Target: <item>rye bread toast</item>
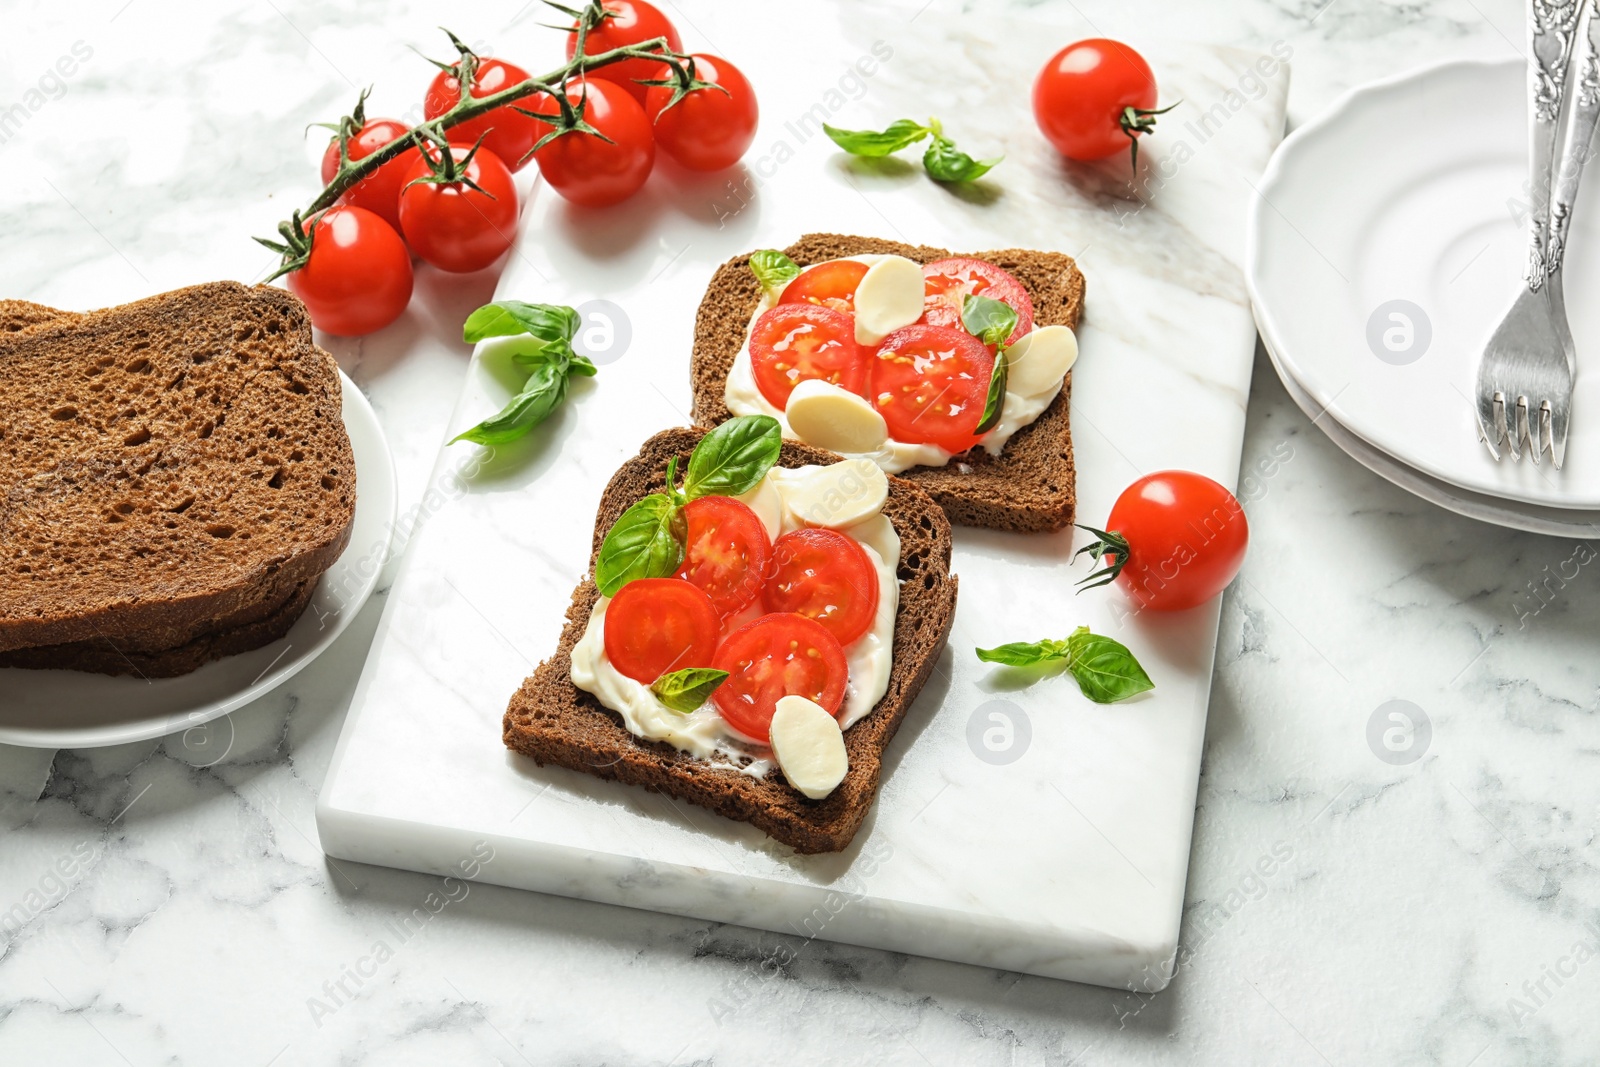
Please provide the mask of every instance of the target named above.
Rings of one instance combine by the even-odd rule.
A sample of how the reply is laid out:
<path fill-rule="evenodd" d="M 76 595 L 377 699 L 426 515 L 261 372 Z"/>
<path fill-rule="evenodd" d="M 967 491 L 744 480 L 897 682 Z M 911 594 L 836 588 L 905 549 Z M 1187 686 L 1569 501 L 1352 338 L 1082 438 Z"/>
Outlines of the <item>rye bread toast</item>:
<path fill-rule="evenodd" d="M 891 677 L 886 694 L 868 715 L 844 732 L 850 770 L 842 783 L 825 800 L 811 800 L 789 785 L 776 767 L 759 780 L 726 764 L 694 758 L 667 744 L 640 740 L 627 731 L 618 716 L 570 681 L 571 651 L 586 629 L 598 592 L 592 576 L 594 557 L 612 523 L 637 499 L 662 490 L 667 459 L 677 455 L 683 464 L 704 431 L 677 428 L 654 435 L 614 476 L 602 496 L 595 525 L 590 575 L 575 590 L 557 651 L 537 668 L 512 699 L 502 722 L 505 745 L 535 760 L 647 788 L 753 825 L 800 853 L 838 852 L 850 843 L 876 796 L 884 752 L 945 646 L 956 607 L 957 579 L 950 574 L 951 532 L 945 515 L 929 496 L 909 482 L 893 477 L 884 511 L 901 538 L 900 607 L 895 623 Z M 784 443 L 779 465 L 787 467 L 838 462 L 837 455 L 799 444 Z"/>
<path fill-rule="evenodd" d="M 284 290 L 215 282 L 92 313 L 65 313 L 19 301 L 0 302 L 0 377 L 12 398 L 0 419 L 0 650 L 32 649 L 29 665 L 111 670 L 140 658 L 156 673 L 182 673 L 205 660 L 270 642 L 294 623 L 318 577 L 347 544 L 354 511 L 354 464 L 340 414 L 340 381 L 332 358 L 314 346 L 304 306 Z M 91 650 L 115 648 L 110 661 Z"/>
<path fill-rule="evenodd" d="M 951 459 L 946 467 L 913 467 L 899 474 L 929 492 L 954 524 L 1026 532 L 1057 531 L 1073 524 L 1075 507 L 1075 473 L 1069 421 L 1071 373 L 1058 396 L 1032 424 L 1015 432 L 998 457 L 979 446 Z M 742 346 L 761 290 L 743 255 L 728 261 L 713 275 L 697 313 L 692 359 L 692 416 L 698 425 L 711 428 L 732 416 L 723 398 L 727 376 Z M 1077 330 L 1084 304 L 1085 280 L 1072 258 L 1061 253 L 1011 249 L 971 254 L 1010 271 L 1030 293 L 1036 326 L 1059 324 Z M 958 254 L 942 249 L 871 238 L 831 234 L 807 234 L 783 251 L 800 266 L 861 254 L 898 254 L 922 263 Z"/>

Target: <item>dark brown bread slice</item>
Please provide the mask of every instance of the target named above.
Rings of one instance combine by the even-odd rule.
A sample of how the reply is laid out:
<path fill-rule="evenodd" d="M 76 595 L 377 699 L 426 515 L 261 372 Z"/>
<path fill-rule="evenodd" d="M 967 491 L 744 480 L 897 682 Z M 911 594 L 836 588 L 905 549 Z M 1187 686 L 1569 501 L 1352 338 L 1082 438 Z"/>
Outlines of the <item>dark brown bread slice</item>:
<path fill-rule="evenodd" d="M 316 579 L 303 581 L 277 602 L 266 606 L 264 615 L 250 622 L 205 633 L 176 648 L 143 651 L 124 647 L 109 638 L 0 652 L 0 668 L 61 669 L 116 675 L 133 675 L 148 679 L 174 677 L 186 674 L 213 660 L 257 649 L 283 637 L 301 616 L 316 590 Z"/>
<path fill-rule="evenodd" d="M 759 780 L 724 764 L 694 758 L 664 743 L 640 740 L 626 730 L 619 717 L 570 681 L 571 651 L 584 632 L 599 592 L 591 576 L 577 588 L 567 614 L 567 622 L 555 655 L 543 662 L 513 697 L 502 724 L 505 745 L 537 761 L 637 785 L 700 805 L 728 818 L 748 822 L 801 853 L 837 852 L 849 845 L 877 794 L 884 752 L 946 644 L 955 609 L 958 581 L 949 572 L 951 545 L 950 523 L 932 499 L 909 482 L 892 477 L 885 512 L 901 538 L 900 605 L 893 637 L 893 664 L 888 690 L 872 712 L 844 732 L 850 772 L 831 796 L 815 802 L 789 786 L 776 768 Z M 592 548 L 596 554 L 607 530 L 628 506 L 647 494 L 663 490 L 666 460 L 678 455 L 684 463 L 704 431 L 677 428 L 654 435 L 614 476 L 601 499 Z M 786 467 L 838 462 L 839 456 L 803 445 L 785 444 L 779 464 Z"/>
<path fill-rule="evenodd" d="M 1060 530 L 1073 524 L 1075 507 L 1075 473 L 1069 422 L 1071 373 L 1058 396 L 1036 421 L 1015 433 L 997 458 L 980 447 L 953 458 L 946 467 L 913 467 L 900 474 L 929 492 L 955 524 L 1027 532 Z M 742 345 L 761 293 L 744 255 L 728 261 L 713 275 L 698 311 L 692 358 L 692 416 L 698 425 L 713 427 L 731 416 L 724 399 L 726 378 Z M 1086 281 L 1071 257 L 1061 253 L 1011 249 L 971 254 L 1010 271 L 1030 293 L 1036 326 L 1059 324 L 1076 330 L 1082 314 Z M 846 256 L 865 254 L 897 254 L 923 263 L 957 254 L 943 249 L 872 238 L 830 234 L 807 234 L 784 251 L 801 266 Z"/>
<path fill-rule="evenodd" d="M 354 462 L 340 416 L 340 383 L 333 360 L 314 345 L 304 305 L 281 289 L 216 282 L 105 310 L 0 333 L 0 454 L 0 650 L 110 640 L 121 648 L 174 653 L 225 630 L 251 630 L 289 592 L 326 571 L 347 544 L 354 511 Z M 12 321 L 38 314 L 11 302 Z"/>
<path fill-rule="evenodd" d="M 70 312 L 27 301 L 15 300 L 0 300 L 0 334 L 13 333 L 47 322 L 68 320 L 77 318 L 80 313 Z"/>

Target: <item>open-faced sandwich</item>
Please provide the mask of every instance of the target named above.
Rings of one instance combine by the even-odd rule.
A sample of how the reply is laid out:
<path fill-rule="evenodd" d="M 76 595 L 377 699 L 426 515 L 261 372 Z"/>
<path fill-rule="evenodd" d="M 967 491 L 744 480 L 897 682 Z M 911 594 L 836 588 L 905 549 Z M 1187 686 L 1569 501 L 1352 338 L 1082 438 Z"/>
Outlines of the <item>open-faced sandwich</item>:
<path fill-rule="evenodd" d="M 698 312 L 693 354 L 693 418 L 710 427 L 731 416 L 765 414 L 779 420 L 785 438 L 864 458 L 923 487 L 957 524 L 1021 531 L 1059 530 L 1074 519 L 1075 481 L 1069 425 L 1070 369 L 1077 356 L 1076 330 L 1083 306 L 1084 278 L 1072 258 L 1061 253 L 1013 250 L 958 256 L 941 249 L 859 237 L 812 233 L 782 252 L 763 250 L 726 262 L 713 277 Z"/>
<path fill-rule="evenodd" d="M 535 760 L 649 788 L 748 823 L 803 853 L 837 851 L 849 844 L 876 795 L 884 751 L 946 644 L 958 588 L 949 571 L 951 528 L 937 504 L 923 491 L 870 463 L 783 441 L 774 418 L 736 417 L 711 431 L 669 430 L 652 437 L 608 484 L 597 515 L 591 573 L 574 594 L 558 649 L 520 688 L 503 719 L 504 743 Z"/>

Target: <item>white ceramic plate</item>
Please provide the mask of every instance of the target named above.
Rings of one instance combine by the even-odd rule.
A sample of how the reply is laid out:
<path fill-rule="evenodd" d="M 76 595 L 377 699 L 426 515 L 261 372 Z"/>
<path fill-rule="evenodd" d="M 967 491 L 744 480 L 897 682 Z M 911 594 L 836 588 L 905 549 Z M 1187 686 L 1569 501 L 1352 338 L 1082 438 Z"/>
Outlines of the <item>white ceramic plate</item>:
<path fill-rule="evenodd" d="M 1591 175 L 1577 205 L 1566 266 L 1569 313 L 1580 362 L 1565 468 L 1492 460 L 1477 438 L 1471 400 L 1478 356 L 1515 293 L 1523 260 L 1526 147 L 1524 68 L 1521 60 L 1445 63 L 1355 89 L 1324 115 L 1295 131 L 1274 156 L 1252 205 L 1249 223 L 1247 277 L 1259 327 L 1267 344 L 1317 406 L 1379 451 L 1434 479 L 1488 497 L 1566 509 L 1600 508 L 1600 374 L 1583 372 L 1584 359 L 1600 360 L 1600 305 L 1581 296 L 1600 281 L 1600 180 Z"/>
<path fill-rule="evenodd" d="M 352 381 L 343 375 L 343 419 L 352 444 L 357 473 L 357 506 L 350 545 L 332 568 L 324 574 L 305 612 L 284 638 L 257 650 L 212 662 L 183 677 L 150 680 L 66 671 L 0 670 L 0 743 L 41 748 L 89 748 L 133 742 L 193 728 L 259 698 L 306 667 L 343 632 L 372 591 L 386 555 L 395 517 L 397 496 L 395 472 L 384 436 L 371 406 Z"/>

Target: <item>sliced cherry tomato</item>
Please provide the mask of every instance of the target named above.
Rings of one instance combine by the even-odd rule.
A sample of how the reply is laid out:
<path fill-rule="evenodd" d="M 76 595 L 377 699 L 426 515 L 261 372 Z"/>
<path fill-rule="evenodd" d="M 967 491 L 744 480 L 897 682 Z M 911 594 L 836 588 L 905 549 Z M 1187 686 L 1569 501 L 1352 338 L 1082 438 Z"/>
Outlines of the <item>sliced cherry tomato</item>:
<path fill-rule="evenodd" d="M 773 573 L 763 592 L 763 604 L 769 612 L 794 612 L 816 620 L 828 630 L 845 647 L 865 634 L 875 619 L 879 598 L 879 575 L 865 551 L 852 537 L 836 531 L 818 528 L 803 528 L 781 536 L 773 545 Z"/>
<path fill-rule="evenodd" d="M 834 260 L 807 269 L 791 281 L 780 296 L 780 304 L 801 303 L 818 304 L 838 311 L 854 313 L 854 292 L 868 269 L 867 265 L 851 260 Z"/>
<path fill-rule="evenodd" d="M 1130 46 L 1110 39 L 1086 39 L 1063 48 L 1042 68 L 1033 85 L 1032 100 L 1034 115 L 1040 130 L 1061 155 L 1077 160 L 1100 159 L 1126 150 L 1136 150 L 1137 136 L 1152 131 L 1158 94 L 1155 79 L 1147 62 Z"/>
<path fill-rule="evenodd" d="M 625 584 L 611 601 L 605 613 L 603 638 L 606 657 L 620 673 L 648 686 L 665 673 L 693 667 L 711 666 L 722 625 L 709 597 L 695 585 L 677 578 L 635 579 Z"/>
<path fill-rule="evenodd" d="M 993 370 L 994 353 L 977 338 L 962 329 L 918 323 L 886 336 L 871 362 L 869 398 L 886 421 L 891 438 L 902 442 L 934 444 L 954 454 L 966 451 L 981 440 L 976 430 L 981 419 Z"/>
<path fill-rule="evenodd" d="M 479 188 L 461 181 L 438 183 L 418 181 L 434 175 L 430 159 L 418 158 L 408 173 L 400 201 L 400 220 L 409 246 L 420 258 L 442 270 L 460 273 L 478 271 L 492 264 L 512 244 L 518 220 L 518 196 L 511 173 L 497 155 L 486 147 L 472 148 L 452 144 L 450 153 L 458 165 L 472 152 L 470 161 L 459 172 Z M 429 157 L 438 158 L 438 149 L 430 148 Z"/>
<path fill-rule="evenodd" d="M 564 198 L 586 207 L 605 207 L 628 198 L 644 184 L 654 166 L 655 144 L 649 120 L 638 102 L 624 89 L 609 81 L 590 79 L 586 84 L 574 82 L 567 89 L 568 99 L 575 109 L 583 102 L 583 119 L 610 141 L 576 129 L 564 133 L 545 144 L 534 155 L 544 179 Z M 559 113 L 559 103 L 541 93 L 531 110 L 554 116 Z"/>
<path fill-rule="evenodd" d="M 411 148 L 379 167 L 377 171 L 360 181 L 340 198 L 341 203 L 364 208 L 377 214 L 398 231 L 400 227 L 398 208 L 399 196 L 405 173 L 419 156 L 417 149 Z M 347 152 L 352 161 L 360 160 L 410 132 L 409 128 L 396 119 L 368 119 L 348 142 Z M 338 140 L 331 140 L 321 163 L 321 178 L 325 186 L 337 173 L 339 162 Z"/>
<path fill-rule="evenodd" d="M 448 128 L 448 136 L 452 142 L 470 146 L 483 136 L 483 145 L 495 153 L 511 171 L 515 171 L 526 165 L 528 153 L 549 128 L 543 123 L 514 109 L 529 106 L 528 99 L 498 107 L 483 115 Z M 475 98 L 500 92 L 530 78 L 528 72 L 517 66 L 497 59 L 483 58 L 479 62 L 472 89 Z M 431 120 L 448 111 L 460 99 L 460 81 L 451 71 L 441 70 L 431 82 L 424 99 L 424 115 Z"/>
<path fill-rule="evenodd" d="M 672 52 L 682 52 L 681 38 L 670 20 L 657 8 L 644 0 L 604 0 L 606 17 L 588 32 L 585 41 L 585 55 L 595 55 L 620 47 L 639 44 L 658 37 L 665 38 Z M 640 85 L 635 79 L 654 79 L 660 77 L 658 60 L 637 58 L 625 60 L 592 70 L 586 77 L 610 81 L 622 87 L 643 106 L 645 102 L 647 86 Z M 567 36 L 566 55 L 569 60 L 575 55 L 577 42 L 576 23 Z"/>
<path fill-rule="evenodd" d="M 965 294 L 980 295 L 1008 304 L 1018 314 L 1018 325 L 1004 343 L 1009 346 L 1033 329 L 1033 307 L 1028 292 L 1017 279 L 1004 269 L 982 260 L 967 258 L 948 258 L 931 262 L 923 267 L 925 283 L 925 309 L 923 321 L 931 325 L 963 329 L 961 315 Z"/>
<path fill-rule="evenodd" d="M 763 745 L 770 741 L 770 725 L 778 700 L 787 695 L 805 696 L 836 716 L 844 700 L 849 667 L 841 645 L 820 623 L 799 614 L 768 614 L 757 619 L 729 635 L 717 652 L 712 666 L 730 675 L 712 694 L 725 721 L 740 734 Z"/>
<path fill-rule="evenodd" d="M 1128 486 L 1118 498 L 1107 519 L 1106 530 L 1126 538 L 1129 550 L 1115 581 L 1142 606 L 1158 611 L 1186 609 L 1208 601 L 1222 591 L 1241 568 L 1248 542 L 1248 524 L 1241 504 L 1224 486 L 1205 476 L 1189 471 L 1169 470 L 1146 475 Z M 1116 565 L 1116 553 L 1106 553 L 1105 562 Z"/>
<path fill-rule="evenodd" d="M 683 513 L 687 528 L 685 562 L 678 576 L 704 590 L 720 615 L 726 618 L 753 603 L 760 595 L 770 569 L 772 545 L 765 526 L 748 506 L 730 497 L 713 495 L 694 499 L 684 506 Z"/>
<path fill-rule="evenodd" d="M 660 149 L 686 168 L 699 171 L 715 171 L 734 165 L 745 153 L 755 137 L 759 111 L 754 91 L 742 73 L 725 59 L 705 54 L 691 55 L 694 77 L 721 88 L 696 88 L 669 107 L 675 90 L 667 86 L 650 86 L 643 102 Z M 673 80 L 676 74 L 664 63 L 656 75 L 658 80 Z"/>
<path fill-rule="evenodd" d="M 306 304 L 314 325 L 331 334 L 346 336 L 364 335 L 388 325 L 402 314 L 412 293 L 413 275 L 410 254 L 397 232 L 375 213 L 355 206 L 336 206 L 317 216 L 312 229 L 312 250 L 307 265 L 286 275 L 289 289 Z"/>
<path fill-rule="evenodd" d="M 786 408 L 790 393 L 799 382 L 818 378 L 864 396 L 868 361 L 855 340 L 853 317 L 845 313 L 811 303 L 779 304 L 761 315 L 752 326 L 749 346 L 755 380 L 763 396 L 777 408 Z"/>

